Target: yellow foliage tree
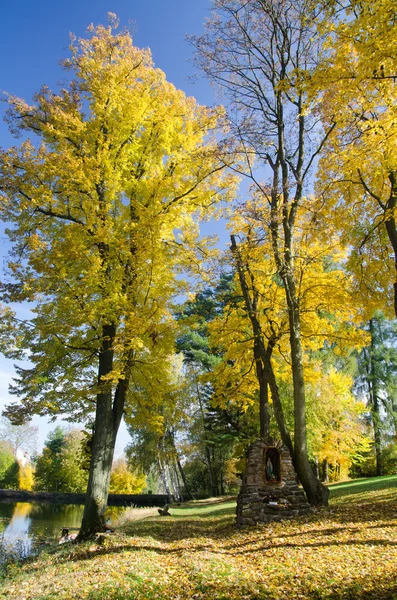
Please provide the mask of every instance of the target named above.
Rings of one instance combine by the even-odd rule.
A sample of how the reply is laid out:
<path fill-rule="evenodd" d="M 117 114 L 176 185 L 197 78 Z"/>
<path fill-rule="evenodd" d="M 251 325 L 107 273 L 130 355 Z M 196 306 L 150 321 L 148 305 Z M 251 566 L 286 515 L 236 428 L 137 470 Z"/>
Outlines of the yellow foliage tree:
<path fill-rule="evenodd" d="M 291 406 L 282 405 L 279 387 L 286 383 L 290 390 L 292 385 L 290 336 L 288 313 L 284 292 L 271 251 L 271 240 L 264 235 L 260 223 L 265 220 L 268 209 L 265 199 L 257 194 L 236 212 L 230 222 L 233 233 L 239 232 L 240 241 L 233 251 L 238 256 L 234 263 L 237 269 L 236 286 L 242 293 L 224 308 L 223 314 L 212 321 L 209 326 L 213 343 L 223 351 L 223 359 L 210 376 L 215 392 L 215 401 L 222 407 L 232 404 L 245 411 L 254 404 L 264 390 L 267 401 L 267 386 L 270 385 L 274 412 L 284 442 L 293 449 L 293 440 L 287 429 L 293 422 L 284 420 L 284 412 L 291 414 Z M 308 408 L 310 452 L 312 456 L 322 456 L 326 425 L 346 444 L 337 457 L 346 464 L 360 435 L 360 427 L 357 419 L 358 405 L 351 407 L 351 425 L 343 425 L 343 419 L 348 416 L 352 382 L 350 378 L 331 369 L 319 368 L 319 361 L 313 361 L 313 354 L 325 348 L 336 356 L 343 355 L 367 342 L 367 334 L 357 326 L 363 316 L 351 292 L 351 278 L 344 269 L 345 252 L 338 242 L 337 236 L 330 235 L 327 241 L 318 238 L 316 228 L 311 219 L 305 218 L 298 219 L 297 251 L 294 261 L 294 279 L 298 281 L 297 296 L 300 307 L 304 373 L 308 388 Z M 317 203 L 315 198 L 305 200 L 307 215 Z M 269 424 L 264 424 L 261 428 L 261 437 L 269 436 Z M 325 416 L 329 406 L 330 413 L 328 420 Z M 313 395 L 320 400 L 313 403 Z M 323 375 L 324 381 L 318 382 Z"/>
<path fill-rule="evenodd" d="M 343 241 L 351 250 L 349 262 L 350 269 L 356 275 L 357 291 L 361 297 L 359 301 L 368 308 L 369 319 L 376 306 L 389 313 L 397 314 L 397 234 L 396 221 L 397 199 L 397 95 L 395 81 L 397 74 L 397 61 L 394 45 L 397 30 L 395 4 L 390 0 L 380 0 L 376 2 L 349 0 L 342 11 L 339 2 L 327 3 L 331 14 L 322 27 L 328 35 L 328 60 L 322 63 L 308 85 L 320 100 L 320 113 L 325 127 L 333 126 L 320 161 L 318 190 L 326 200 L 328 209 L 327 222 L 329 228 L 333 224 L 341 232 Z"/>
<path fill-rule="evenodd" d="M 325 370 L 322 361 L 314 360 L 311 366 L 312 376 L 309 385 L 309 393 L 308 412 L 310 425 L 309 439 L 312 455 L 316 457 L 319 463 L 323 463 L 323 480 L 328 481 L 328 467 L 331 466 L 334 479 L 346 477 L 350 466 L 370 449 L 372 442 L 366 434 L 361 418 L 366 411 L 365 404 L 356 400 L 352 393 L 353 382 L 351 376 L 345 373 L 338 371 L 332 366 Z"/>
<path fill-rule="evenodd" d="M 220 0 L 213 3 L 212 18 L 207 21 L 204 35 L 193 40 L 196 46 L 198 63 L 211 80 L 222 86 L 230 102 L 231 133 L 245 163 L 241 170 L 249 177 L 251 186 L 266 199 L 269 210 L 266 220 L 260 222 L 263 234 L 271 238 L 270 250 L 277 267 L 277 275 L 283 286 L 288 309 L 290 354 L 293 374 L 294 414 L 294 459 L 298 474 L 310 503 L 314 505 L 327 505 L 328 491 L 315 478 L 308 459 L 305 387 L 299 294 L 299 280 L 295 279 L 294 259 L 299 254 L 297 221 L 305 210 L 305 193 L 310 183 L 312 169 L 333 126 L 322 130 L 318 125 L 318 117 L 312 112 L 317 99 L 313 102 L 305 87 L 306 80 L 310 78 L 322 54 L 322 36 L 318 34 L 318 13 L 311 0 L 296 0 L 292 3 L 281 0 Z"/>
<path fill-rule="evenodd" d="M 20 465 L 19 474 L 19 489 L 29 491 L 33 490 L 34 484 L 34 476 L 32 467 L 29 463 L 24 465 Z"/>
<path fill-rule="evenodd" d="M 0 154 L 1 217 L 11 224 L 9 235 L 14 247 L 9 265 L 14 282 L 3 290 L 3 300 L 35 302 L 30 323 L 13 322 L 16 343 L 8 344 L 10 315 L 3 322 L 2 348 L 15 357 L 19 349 L 28 350 L 32 368 L 20 369 L 16 390 L 23 404 L 10 406 L 7 414 L 17 422 L 32 413 L 55 415 L 63 412 L 78 420 L 94 420 L 94 433 L 88 490 L 80 540 L 102 530 L 115 442 L 122 415 L 133 394 L 144 388 L 161 389 L 162 362 L 173 349 L 173 327 L 169 309 L 172 297 L 180 292 L 184 283 L 176 279 L 176 271 L 196 264 L 192 243 L 197 240 L 199 217 L 210 215 L 214 204 L 228 193 L 230 178 L 226 177 L 214 132 L 222 117 L 222 109 L 201 107 L 168 82 L 161 71 L 153 66 L 149 50 L 134 48 L 129 32 L 115 32 L 117 22 L 111 14 L 109 27 L 90 27 L 88 38 L 71 41 L 71 57 L 62 64 L 75 78 L 57 94 L 43 87 L 31 106 L 21 99 L 9 97 L 8 119 L 12 132 L 37 136 Z"/>
<path fill-rule="evenodd" d="M 126 461 L 120 457 L 113 465 L 111 473 L 109 491 L 110 493 L 121 494 L 137 494 L 141 493 L 146 484 L 146 479 L 145 475 L 131 472 L 128 468 Z"/>

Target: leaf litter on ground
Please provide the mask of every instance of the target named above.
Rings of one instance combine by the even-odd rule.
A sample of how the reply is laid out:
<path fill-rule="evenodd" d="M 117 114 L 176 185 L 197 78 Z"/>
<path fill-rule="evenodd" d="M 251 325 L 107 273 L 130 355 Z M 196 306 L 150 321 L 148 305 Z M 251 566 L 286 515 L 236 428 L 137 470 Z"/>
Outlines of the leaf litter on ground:
<path fill-rule="evenodd" d="M 191 599 L 238 600 L 343 599 L 376 600 L 397 599 L 397 476 L 388 479 L 389 484 L 374 490 L 373 485 L 355 491 L 347 486 L 333 496 L 329 507 L 315 510 L 312 515 L 285 521 L 241 529 L 235 527 L 235 499 L 213 500 L 170 507 L 171 517 L 161 517 L 153 513 L 125 518 L 115 533 L 103 536 L 98 540 L 79 545 L 69 544 L 48 550 L 21 565 L 10 565 L 0 587 L 0 598 L 10 600 L 127 600 L 180 600 Z"/>

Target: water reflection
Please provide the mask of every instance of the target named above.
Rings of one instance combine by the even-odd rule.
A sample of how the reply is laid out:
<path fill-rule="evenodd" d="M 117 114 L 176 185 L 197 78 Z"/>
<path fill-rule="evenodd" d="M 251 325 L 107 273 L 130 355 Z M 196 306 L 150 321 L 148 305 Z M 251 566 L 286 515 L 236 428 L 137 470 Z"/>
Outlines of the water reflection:
<path fill-rule="evenodd" d="M 60 504 L 17 502 L 19 503 L 0 502 L 0 545 L 6 553 L 10 551 L 22 558 L 31 555 L 39 545 L 50 543 L 57 543 L 61 535 L 61 530 L 66 527 L 72 532 L 78 529 L 81 523 L 84 507 L 80 505 L 68 505 Z M 114 523 L 124 509 L 112 507 L 107 514 L 109 523 Z"/>
<path fill-rule="evenodd" d="M 29 515 L 31 511 L 31 506 L 26 503 L 16 503 L 11 519 L 5 528 L 2 534 L 2 539 L 3 545 L 6 551 L 9 550 L 17 551 L 18 554 L 22 559 L 32 553 L 32 548 L 33 542 L 32 537 L 29 533 L 31 522 Z"/>
<path fill-rule="evenodd" d="M 56 542 L 60 537 L 62 527 L 78 528 L 81 522 L 83 507 L 76 505 L 62 505 L 19 502 L 17 503 L 0 503 L 0 542 L 4 556 L 12 554 L 20 558 L 25 558 L 33 553 L 42 544 Z"/>

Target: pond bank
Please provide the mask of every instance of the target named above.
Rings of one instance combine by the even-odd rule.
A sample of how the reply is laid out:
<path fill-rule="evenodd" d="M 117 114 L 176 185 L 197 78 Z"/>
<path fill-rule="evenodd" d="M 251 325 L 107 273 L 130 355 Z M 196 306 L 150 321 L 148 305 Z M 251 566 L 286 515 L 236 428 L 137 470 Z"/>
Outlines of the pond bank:
<path fill-rule="evenodd" d="M 38 492 L 30 492 L 22 490 L 16 490 L 0 489 L 0 502 L 42 502 L 60 504 L 76 504 L 80 505 L 85 503 L 86 494 L 76 493 Z M 172 497 L 165 494 L 109 494 L 108 499 L 108 506 L 157 507 L 161 507 L 168 503 L 172 503 Z"/>

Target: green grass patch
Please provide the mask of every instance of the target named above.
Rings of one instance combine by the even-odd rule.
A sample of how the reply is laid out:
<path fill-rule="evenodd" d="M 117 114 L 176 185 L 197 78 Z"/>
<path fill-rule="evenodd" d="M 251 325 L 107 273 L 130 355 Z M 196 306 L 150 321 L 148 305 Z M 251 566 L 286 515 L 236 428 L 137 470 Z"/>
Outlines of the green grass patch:
<path fill-rule="evenodd" d="M 354 494 L 378 491 L 397 488 L 397 475 L 389 475 L 391 476 L 375 477 L 352 480 L 340 483 L 329 484 L 330 494 L 330 498 L 335 498 Z"/>
<path fill-rule="evenodd" d="M 200 503 L 191 502 L 186 505 L 176 506 L 172 506 L 170 510 L 174 518 L 185 518 L 206 519 L 211 516 L 227 515 L 231 515 L 235 514 L 236 506 L 236 498 L 232 500 L 221 502 L 216 501 L 214 502 L 202 503 L 200 500 Z"/>

